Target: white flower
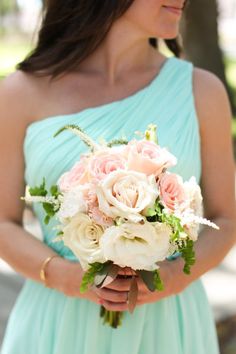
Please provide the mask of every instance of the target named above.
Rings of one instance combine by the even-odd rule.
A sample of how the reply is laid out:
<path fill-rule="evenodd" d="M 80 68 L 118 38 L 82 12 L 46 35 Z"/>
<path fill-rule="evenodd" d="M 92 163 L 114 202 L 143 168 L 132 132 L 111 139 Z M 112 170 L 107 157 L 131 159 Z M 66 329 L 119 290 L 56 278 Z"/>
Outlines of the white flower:
<path fill-rule="evenodd" d="M 158 195 L 158 191 L 154 175 L 148 177 L 142 173 L 131 171 L 118 170 L 111 173 L 97 185 L 97 193 L 100 210 L 111 218 L 122 217 L 134 222 L 138 222 L 144 219 L 141 213 L 145 211 L 146 208 L 153 206 L 154 203 Z"/>
<path fill-rule="evenodd" d="M 63 223 L 67 221 L 68 218 L 72 218 L 73 216 L 79 212 L 84 213 L 86 213 L 88 208 L 87 209 L 87 204 L 85 200 L 84 199 L 83 186 L 79 186 L 74 188 L 73 188 L 67 192 L 64 193 L 63 197 L 60 197 L 61 202 L 61 206 L 60 209 L 57 214 L 58 219 Z"/>
<path fill-rule="evenodd" d="M 30 191 L 30 186 L 26 186 L 25 192 L 25 196 L 20 199 L 24 200 L 25 202 L 32 203 L 47 203 L 51 204 L 55 206 L 55 210 L 58 206 L 59 208 L 59 203 L 57 199 L 53 196 L 32 196 L 29 191 Z"/>
<path fill-rule="evenodd" d="M 89 268 L 89 263 L 99 262 L 104 263 L 104 259 L 100 245 L 100 239 L 104 231 L 102 226 L 95 224 L 88 215 L 81 213 L 77 213 L 71 220 L 63 229 L 64 235 L 62 236 L 64 244 L 71 249 L 78 258 L 80 262 L 83 269 L 86 270 Z"/>
<path fill-rule="evenodd" d="M 194 176 L 192 176 L 189 181 L 185 181 L 184 184 L 184 190 L 186 194 L 186 209 L 190 208 L 191 210 L 192 208 L 193 213 L 198 216 L 202 216 L 203 212 L 202 203 L 203 198 L 202 197 L 200 186 L 198 185 Z"/>
<path fill-rule="evenodd" d="M 206 225 L 213 228 L 217 230 L 219 230 L 219 227 L 214 223 L 205 218 L 189 213 L 190 214 L 185 213 L 182 218 L 182 220 L 181 222 L 189 236 L 193 241 L 196 241 L 198 238 L 199 233 L 201 230 L 202 225 Z"/>
<path fill-rule="evenodd" d="M 100 243 L 102 249 L 106 260 L 110 260 L 122 267 L 130 267 L 135 270 L 137 269 L 148 270 L 150 271 L 158 268 L 157 262 L 164 260 L 169 255 L 171 228 L 163 223 L 147 223 L 143 224 L 125 223 L 120 226 L 113 226 L 105 230 L 104 234 L 101 238 Z"/>
<path fill-rule="evenodd" d="M 185 199 L 181 205 L 176 209 L 174 213 L 176 217 L 177 217 L 181 220 L 181 224 L 184 228 L 186 232 L 191 240 L 196 241 L 198 237 L 200 229 L 200 225 L 199 224 L 200 218 L 203 214 L 202 198 L 201 189 L 199 185 L 198 185 L 194 176 L 193 176 L 188 180 L 183 183 L 183 187 L 185 194 Z"/>

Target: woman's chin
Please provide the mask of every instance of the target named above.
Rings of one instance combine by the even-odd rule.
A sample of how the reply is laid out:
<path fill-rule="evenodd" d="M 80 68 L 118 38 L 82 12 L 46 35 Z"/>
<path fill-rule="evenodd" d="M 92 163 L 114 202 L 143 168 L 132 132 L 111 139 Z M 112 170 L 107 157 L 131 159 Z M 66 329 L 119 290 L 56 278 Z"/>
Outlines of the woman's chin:
<path fill-rule="evenodd" d="M 167 30 L 169 31 L 163 31 L 160 35 L 160 33 L 154 37 L 159 38 L 165 40 L 169 40 L 177 38 L 179 35 L 179 26 L 178 28 Z"/>

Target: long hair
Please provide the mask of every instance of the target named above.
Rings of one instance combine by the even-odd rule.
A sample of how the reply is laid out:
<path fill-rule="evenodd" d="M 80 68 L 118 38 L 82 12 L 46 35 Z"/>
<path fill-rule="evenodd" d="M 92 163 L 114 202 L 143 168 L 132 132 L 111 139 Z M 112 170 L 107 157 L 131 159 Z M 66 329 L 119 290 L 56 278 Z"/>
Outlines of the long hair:
<path fill-rule="evenodd" d="M 75 70 L 78 65 L 98 47 L 109 31 L 114 21 L 123 15 L 135 0 L 65 0 L 45 0 L 43 5 L 42 20 L 42 24 L 39 31 L 37 43 L 32 52 L 22 61 L 17 65 L 17 69 L 40 76 L 49 75 L 55 77 L 63 73 Z M 176 56 L 180 56 L 180 47 L 176 39 L 171 40 L 167 40 L 166 43 L 169 48 Z M 157 48 L 158 43 L 156 38 L 150 38 L 149 41 L 152 46 Z"/>

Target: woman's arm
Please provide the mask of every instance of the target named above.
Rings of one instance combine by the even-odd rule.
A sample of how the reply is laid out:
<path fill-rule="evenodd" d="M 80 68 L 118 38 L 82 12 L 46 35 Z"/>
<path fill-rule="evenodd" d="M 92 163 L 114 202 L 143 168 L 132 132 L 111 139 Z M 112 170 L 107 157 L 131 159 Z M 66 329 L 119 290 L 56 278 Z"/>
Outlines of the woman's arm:
<path fill-rule="evenodd" d="M 24 230 L 22 226 L 22 219 L 24 204 L 19 198 L 25 194 L 24 175 L 24 168 L 23 145 L 27 119 L 32 114 L 33 118 L 34 100 L 34 94 L 33 89 L 29 90 L 29 83 L 23 75 L 17 73 L 10 76 L 2 82 L 0 86 L 0 187 L 0 257 L 10 264 L 15 270 L 25 276 L 40 282 L 39 270 L 43 261 L 49 256 L 55 254 L 52 250 Z M 53 262 L 60 261 L 55 259 Z"/>
<path fill-rule="evenodd" d="M 201 232 L 198 240 L 195 245 L 196 258 L 196 262 L 191 271 L 191 275 L 185 275 L 182 270 L 184 265 L 182 259 L 178 259 L 172 262 L 164 261 L 160 269 L 162 278 L 165 285 L 165 291 L 150 293 L 141 281 L 139 281 L 139 291 L 138 304 L 141 305 L 147 303 L 154 302 L 171 295 L 179 293 L 185 289 L 189 284 L 220 263 L 234 244 L 236 240 L 236 214 L 235 191 L 235 168 L 232 145 L 231 132 L 231 115 L 229 103 L 225 90 L 222 84 L 214 75 L 199 69 L 195 69 L 194 76 L 194 92 L 196 108 L 199 121 L 201 140 L 201 150 L 202 172 L 201 185 L 204 203 L 205 213 L 205 217 L 216 223 L 220 227 L 219 231 L 208 227 L 204 227 Z M 105 302 L 104 306 L 111 310 L 117 307 L 109 302 Z M 102 288 L 100 295 L 105 297 L 105 290 Z M 116 285 L 110 284 L 109 288 L 116 289 Z"/>
<path fill-rule="evenodd" d="M 236 241 L 236 212 L 235 189 L 235 166 L 231 133 L 232 114 L 231 114 L 229 102 L 224 86 L 214 75 L 199 69 L 195 69 L 194 78 L 194 87 L 196 107 L 200 125 L 202 172 L 201 185 L 204 203 L 205 217 L 215 222 L 221 229 L 218 231 L 205 227 L 201 234 L 195 248 L 197 261 L 192 270 L 191 280 L 194 280 L 221 262 Z"/>

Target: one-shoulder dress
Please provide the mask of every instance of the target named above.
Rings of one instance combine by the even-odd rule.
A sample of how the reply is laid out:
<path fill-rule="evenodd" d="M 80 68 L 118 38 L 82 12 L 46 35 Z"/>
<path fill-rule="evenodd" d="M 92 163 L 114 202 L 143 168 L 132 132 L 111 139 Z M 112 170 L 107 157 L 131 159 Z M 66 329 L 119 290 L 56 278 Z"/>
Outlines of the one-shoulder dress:
<path fill-rule="evenodd" d="M 100 306 L 85 299 L 68 297 L 58 291 L 46 287 L 40 283 L 27 279 L 16 301 L 9 318 L 2 346 L 2 354 L 177 354 L 218 354 L 219 350 L 213 317 L 201 280 L 195 281 L 180 294 L 166 298 L 158 302 L 137 307 L 132 315 L 125 311 L 122 327 L 113 329 L 103 324 L 99 316 Z M 31 123 L 27 128 L 23 147 L 25 160 L 25 183 L 32 186 L 40 184 L 45 176 L 48 185 L 55 184 L 61 174 L 70 169 L 86 148 L 79 138 L 67 131 L 56 138 L 52 137 L 57 130 L 67 124 L 78 124 L 94 139 L 104 138 L 108 140 L 124 136 L 131 139 L 135 130 L 144 131 L 149 123 L 157 124 L 160 145 L 168 148 L 178 159 L 178 164 L 170 169 L 179 174 L 186 180 L 193 176 L 200 182 L 201 174 L 201 156 L 200 133 L 193 95 L 193 64 L 181 59 L 171 58 L 166 61 L 159 74 L 146 86 L 128 97 L 102 105 L 85 109 L 77 113 L 50 117 Z M 47 226 L 43 223 L 44 215 L 41 206 L 37 205 L 33 208 L 41 226 L 45 243 L 60 255 L 72 261 L 77 261 L 72 252 L 60 242 L 52 242 L 57 231 L 53 230 L 54 220 Z"/>

